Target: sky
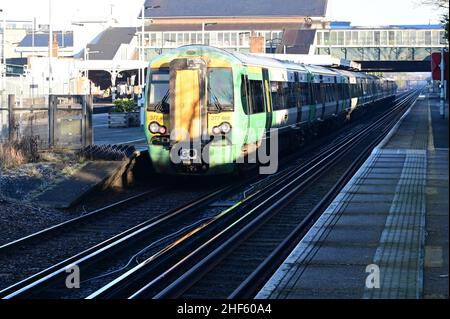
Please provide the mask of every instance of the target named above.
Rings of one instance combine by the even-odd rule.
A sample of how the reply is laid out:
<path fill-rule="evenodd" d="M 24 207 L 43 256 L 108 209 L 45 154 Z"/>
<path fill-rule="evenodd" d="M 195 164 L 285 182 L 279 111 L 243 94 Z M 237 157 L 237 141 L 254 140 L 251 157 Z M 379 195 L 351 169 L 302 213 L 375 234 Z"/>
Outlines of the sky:
<path fill-rule="evenodd" d="M 331 20 L 351 21 L 353 25 L 376 25 L 399 24 L 426 24 L 439 22 L 439 13 L 434 8 L 420 4 L 421 0 L 329 0 L 329 6 L 328 15 Z M 52 0 L 52 23 L 56 28 L 71 29 L 71 20 L 101 19 L 108 17 L 113 4 L 113 13 L 121 25 L 136 26 L 136 19 L 144 0 Z M 49 0 L 0 0 L 0 9 L 4 9 L 7 15 L 7 19 L 32 19 L 35 15 L 38 24 L 48 23 L 48 8 Z"/>

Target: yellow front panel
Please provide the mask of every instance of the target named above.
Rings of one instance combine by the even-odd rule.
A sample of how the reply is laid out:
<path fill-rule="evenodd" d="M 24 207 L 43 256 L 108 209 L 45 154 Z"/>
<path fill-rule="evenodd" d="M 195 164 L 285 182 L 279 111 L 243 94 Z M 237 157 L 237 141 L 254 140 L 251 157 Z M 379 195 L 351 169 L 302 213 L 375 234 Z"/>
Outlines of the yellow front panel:
<path fill-rule="evenodd" d="M 200 101 L 199 72 L 198 70 L 180 70 L 176 72 L 175 106 L 174 123 L 172 123 L 174 129 L 177 129 L 176 140 L 180 142 L 183 138 L 183 131 L 189 133 L 190 139 L 200 139 L 201 135 L 201 124 Z"/>

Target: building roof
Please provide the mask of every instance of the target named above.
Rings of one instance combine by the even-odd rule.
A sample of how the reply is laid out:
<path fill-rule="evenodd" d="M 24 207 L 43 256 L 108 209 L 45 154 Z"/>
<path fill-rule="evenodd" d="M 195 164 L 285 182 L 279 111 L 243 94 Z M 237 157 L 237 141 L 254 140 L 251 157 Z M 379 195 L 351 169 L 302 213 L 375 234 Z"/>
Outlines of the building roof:
<path fill-rule="evenodd" d="M 211 0 L 146 0 L 145 6 L 161 6 L 156 9 L 145 9 L 145 18 L 170 18 L 203 17 L 290 17 L 294 16 L 309 17 L 325 17 L 328 0 L 284 0 L 282 1 L 276 0 Z"/>
<path fill-rule="evenodd" d="M 352 27 L 351 22 L 343 21 L 334 21 L 330 23 L 330 28 L 333 29 L 443 29 L 444 27 L 443 25 L 439 24 L 427 24 L 405 25 L 395 25 L 373 26 L 353 26 Z"/>
<path fill-rule="evenodd" d="M 301 23 L 221 23 L 216 25 L 209 25 L 205 27 L 205 31 L 233 31 L 252 30 L 256 31 L 271 30 L 298 29 L 301 27 Z M 202 31 L 202 24 L 156 24 L 146 25 L 145 27 L 145 31 L 154 32 L 166 32 L 189 31 Z"/>
<path fill-rule="evenodd" d="M 283 53 L 286 45 L 286 53 L 301 54 L 308 54 L 311 46 L 312 44 L 313 46 L 316 33 L 316 30 L 286 30 L 283 35 L 281 43 L 276 49 L 276 53 Z"/>
<path fill-rule="evenodd" d="M 56 31 L 52 33 L 57 35 L 58 44 L 60 48 L 73 47 L 73 31 L 64 32 L 60 31 Z M 48 47 L 49 34 L 48 32 L 40 33 L 34 33 L 34 47 Z M 33 33 L 28 33 L 22 40 L 18 46 L 19 47 L 33 47 Z"/>
<path fill-rule="evenodd" d="M 92 53 L 89 54 L 89 60 L 112 60 L 115 56 L 121 45 L 122 44 L 130 44 L 132 40 L 136 33 L 136 27 L 110 27 L 104 31 L 93 41 L 89 44 L 87 46 Z M 80 52 L 83 54 L 85 52 Z"/>

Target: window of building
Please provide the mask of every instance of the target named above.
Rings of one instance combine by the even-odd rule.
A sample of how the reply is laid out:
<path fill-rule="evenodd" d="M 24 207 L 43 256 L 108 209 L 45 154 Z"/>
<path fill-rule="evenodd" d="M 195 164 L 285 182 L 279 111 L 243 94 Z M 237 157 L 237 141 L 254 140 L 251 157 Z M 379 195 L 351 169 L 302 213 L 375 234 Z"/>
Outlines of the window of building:
<path fill-rule="evenodd" d="M 411 30 L 410 32 L 409 30 L 409 40 L 411 45 L 415 45 L 416 43 L 416 32 L 415 30 Z"/>
<path fill-rule="evenodd" d="M 232 32 L 234 33 L 231 33 L 231 46 L 236 47 L 237 45 L 237 36 L 236 32 Z"/>
<path fill-rule="evenodd" d="M 366 45 L 374 45 L 374 31 L 367 31 L 366 36 L 365 46 Z"/>
<path fill-rule="evenodd" d="M 345 31 L 345 45 L 351 45 L 351 35 L 352 35 L 351 31 Z"/>
<path fill-rule="evenodd" d="M 383 46 L 387 45 L 388 44 L 387 35 L 388 37 L 387 32 L 388 31 L 381 31 L 380 34 L 380 45 Z"/>
<path fill-rule="evenodd" d="M 324 45 L 330 45 L 330 32 L 326 31 L 323 33 L 324 39 Z"/>
<path fill-rule="evenodd" d="M 425 32 L 423 31 L 418 31 L 417 34 L 417 45 L 425 45 Z"/>
<path fill-rule="evenodd" d="M 317 32 L 317 45 L 323 45 L 323 32 Z"/>
<path fill-rule="evenodd" d="M 248 32 L 242 32 L 240 33 L 239 34 L 239 46 L 244 47 L 248 47 L 249 45 L 249 41 L 250 33 Z"/>
<path fill-rule="evenodd" d="M 374 43 L 377 47 L 378 46 L 381 44 L 381 32 L 379 31 L 375 31 L 374 34 Z"/>
<path fill-rule="evenodd" d="M 150 45 L 151 47 L 155 47 L 157 45 L 156 40 L 156 34 L 154 33 L 153 32 L 150 36 Z M 147 43 L 146 46 L 148 45 Z"/>
<path fill-rule="evenodd" d="M 339 31 L 338 33 L 337 44 L 341 46 L 345 45 L 344 44 L 344 31 Z"/>
<path fill-rule="evenodd" d="M 230 34 L 229 32 L 225 32 L 224 35 L 224 45 L 225 47 L 229 47 L 231 43 L 230 40 Z"/>
<path fill-rule="evenodd" d="M 394 31 L 390 31 L 388 32 L 389 40 L 388 44 L 392 46 L 393 45 L 395 45 L 395 33 Z"/>
<path fill-rule="evenodd" d="M 403 45 L 410 45 L 409 31 L 402 31 L 402 37 Z"/>
<path fill-rule="evenodd" d="M 430 45 L 431 47 L 431 31 L 425 31 L 425 45 Z"/>
<path fill-rule="evenodd" d="M 337 32 L 331 31 L 330 34 L 330 40 L 329 45 L 337 45 Z"/>
<path fill-rule="evenodd" d="M 395 31 L 395 37 L 396 45 L 401 45 L 403 44 L 402 31 Z"/>
<path fill-rule="evenodd" d="M 443 45 L 447 44 L 447 40 L 445 36 L 445 31 L 440 31 L 440 44 Z"/>
<path fill-rule="evenodd" d="M 359 35 L 358 31 L 352 31 L 352 45 L 358 45 L 359 43 Z"/>
<path fill-rule="evenodd" d="M 223 32 L 219 32 L 217 35 L 217 42 L 218 46 L 223 46 L 224 36 Z"/>
<path fill-rule="evenodd" d="M 195 33 L 191 33 L 190 36 L 190 42 L 191 44 L 195 44 L 199 43 L 197 41 L 197 34 Z"/>

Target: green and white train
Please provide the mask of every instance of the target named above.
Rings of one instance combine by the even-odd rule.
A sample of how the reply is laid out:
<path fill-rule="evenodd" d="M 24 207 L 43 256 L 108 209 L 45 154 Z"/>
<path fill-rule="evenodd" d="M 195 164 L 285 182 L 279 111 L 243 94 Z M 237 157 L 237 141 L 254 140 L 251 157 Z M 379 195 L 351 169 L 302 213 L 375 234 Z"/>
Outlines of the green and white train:
<path fill-rule="evenodd" d="M 356 109 L 395 99 L 397 87 L 393 81 L 366 74 L 293 63 L 237 52 L 231 52 L 208 46 L 184 46 L 160 56 L 150 62 L 146 88 L 146 121 L 145 130 L 151 159 L 156 172 L 166 174 L 196 174 L 208 175 L 229 173 L 235 170 L 241 162 L 260 147 L 270 130 L 277 129 L 280 141 L 315 126 L 322 125 L 331 119 L 345 121 Z"/>

